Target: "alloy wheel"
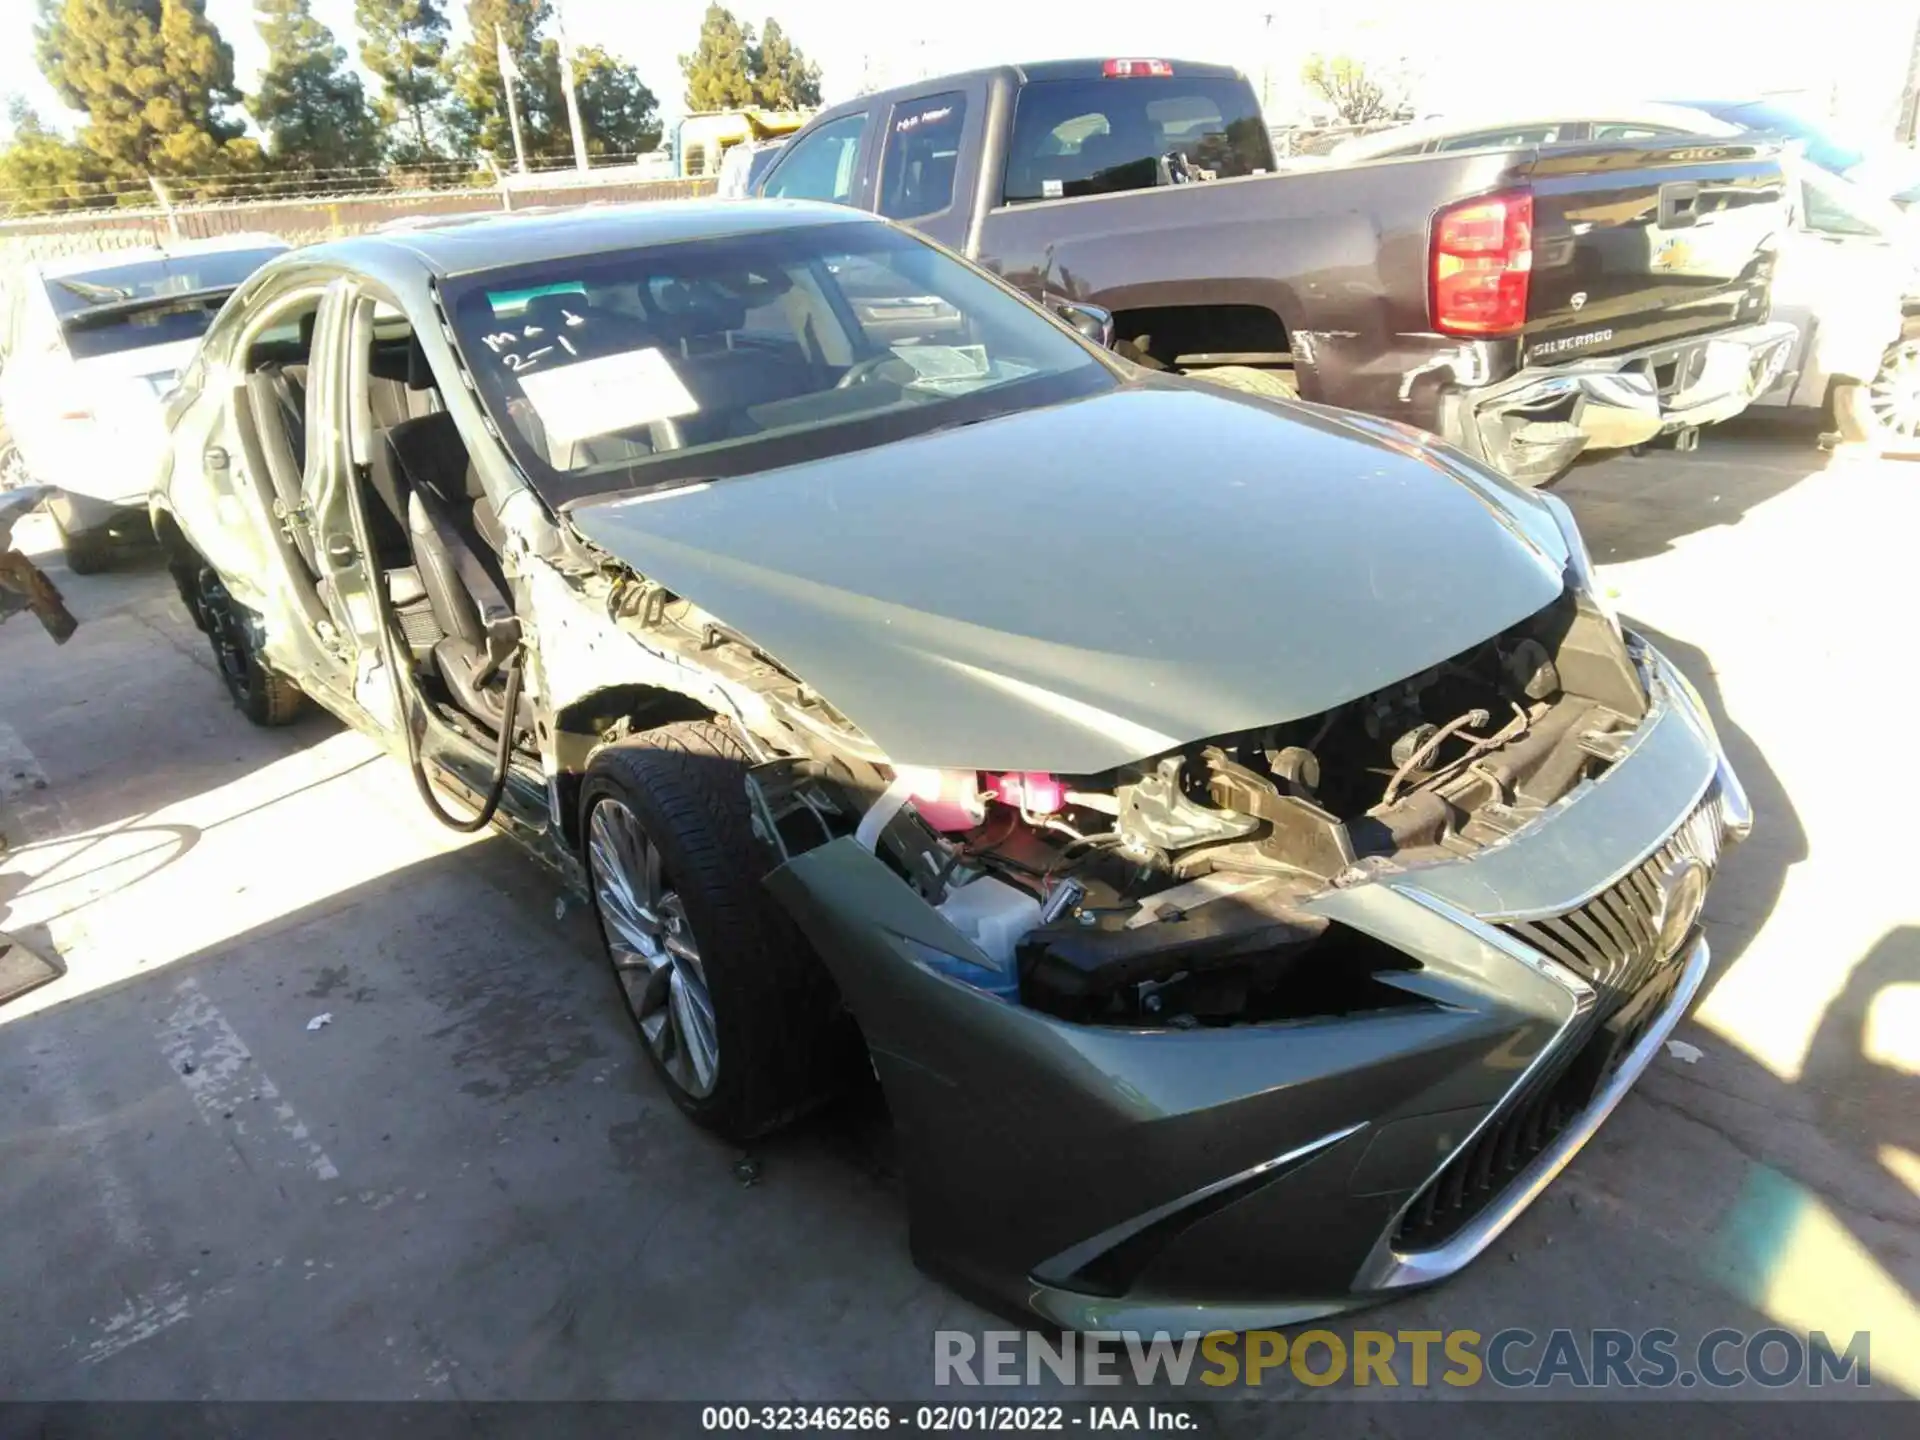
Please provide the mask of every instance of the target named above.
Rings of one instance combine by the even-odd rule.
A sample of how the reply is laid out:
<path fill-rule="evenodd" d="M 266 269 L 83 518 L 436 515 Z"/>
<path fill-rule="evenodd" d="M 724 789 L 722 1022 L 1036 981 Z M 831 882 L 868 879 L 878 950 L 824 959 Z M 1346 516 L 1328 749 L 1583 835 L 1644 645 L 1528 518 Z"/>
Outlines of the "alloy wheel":
<path fill-rule="evenodd" d="M 605 798 L 593 807 L 589 822 L 589 867 L 600 924 L 615 970 L 645 1041 L 670 1079 L 695 1100 L 711 1095 L 718 1080 L 718 1038 L 711 995 L 696 940 L 683 903 L 664 870 L 660 852 L 630 808 L 616 798 Z"/>
<path fill-rule="evenodd" d="M 1874 424 L 1884 437 L 1908 444 L 1920 440 L 1920 340 L 1907 340 L 1891 348 L 1868 388 L 1868 408 Z"/>

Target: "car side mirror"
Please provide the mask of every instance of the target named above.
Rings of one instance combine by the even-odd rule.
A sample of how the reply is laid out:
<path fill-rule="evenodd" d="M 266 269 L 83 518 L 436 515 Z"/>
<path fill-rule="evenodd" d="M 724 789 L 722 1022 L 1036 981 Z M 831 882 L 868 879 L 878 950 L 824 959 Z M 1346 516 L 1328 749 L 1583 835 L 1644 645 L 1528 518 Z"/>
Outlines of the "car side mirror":
<path fill-rule="evenodd" d="M 1104 348 L 1112 348 L 1115 328 L 1112 313 L 1104 308 L 1082 302 L 1060 301 L 1054 307 L 1056 314 L 1087 340 Z"/>

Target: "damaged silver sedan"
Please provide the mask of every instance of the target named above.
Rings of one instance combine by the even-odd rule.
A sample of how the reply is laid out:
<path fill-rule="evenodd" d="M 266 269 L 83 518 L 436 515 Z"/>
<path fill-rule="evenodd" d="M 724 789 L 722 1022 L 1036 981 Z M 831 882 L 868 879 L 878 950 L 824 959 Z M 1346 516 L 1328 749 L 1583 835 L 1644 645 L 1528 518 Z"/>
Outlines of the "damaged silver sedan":
<path fill-rule="evenodd" d="M 735 1137 L 764 1132 L 873 1070 L 903 1142 L 914 1256 L 956 1286 L 1068 1326 L 1236 1329 L 1323 1314 L 1446 1277 L 1483 1250 L 1596 1130 L 1693 998 L 1708 965 L 1698 914 L 1719 854 L 1751 818 L 1696 692 L 1607 609 L 1568 511 L 1391 422 L 1217 391 L 1135 370 L 977 269 L 882 221 L 827 206 L 691 203 L 461 223 L 303 250 L 269 266 L 227 306 L 171 403 L 172 459 L 153 496 L 154 524 L 236 704 L 265 724 L 317 702 L 399 755 L 443 823 L 505 830 L 588 892 L 641 1041 L 669 1095 L 695 1120 Z"/>

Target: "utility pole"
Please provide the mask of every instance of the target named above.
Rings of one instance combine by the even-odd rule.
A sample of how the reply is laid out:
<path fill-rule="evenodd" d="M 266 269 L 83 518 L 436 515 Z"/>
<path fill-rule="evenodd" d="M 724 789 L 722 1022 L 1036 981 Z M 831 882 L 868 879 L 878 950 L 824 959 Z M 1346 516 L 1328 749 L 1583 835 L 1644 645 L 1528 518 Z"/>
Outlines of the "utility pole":
<path fill-rule="evenodd" d="M 515 153 L 515 170 L 525 174 L 527 168 L 523 134 L 514 84 L 522 79 L 522 74 L 506 44 L 501 28 L 496 24 L 496 35 L 498 62 L 506 98 Z"/>
<path fill-rule="evenodd" d="M 1920 23 L 1917 23 L 1911 49 L 1895 137 L 1902 144 L 1913 146 L 1920 131 Z"/>
<path fill-rule="evenodd" d="M 573 53 L 565 30 L 563 13 L 556 8 L 556 20 L 561 84 L 567 108 L 576 168 L 584 172 L 590 168 L 577 94 Z"/>
<path fill-rule="evenodd" d="M 1261 93 L 1260 94 L 1263 123 L 1270 123 L 1271 107 L 1271 81 L 1272 53 L 1271 28 L 1274 16 L 1271 12 L 1263 15 L 1263 38 L 1262 51 L 1263 59 Z"/>

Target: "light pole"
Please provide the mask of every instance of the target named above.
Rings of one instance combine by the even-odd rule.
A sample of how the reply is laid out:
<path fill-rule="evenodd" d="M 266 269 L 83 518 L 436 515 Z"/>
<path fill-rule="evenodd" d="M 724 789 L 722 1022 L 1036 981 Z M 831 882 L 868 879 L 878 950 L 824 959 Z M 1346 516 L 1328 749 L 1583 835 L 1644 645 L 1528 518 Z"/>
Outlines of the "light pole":
<path fill-rule="evenodd" d="M 1270 122 L 1271 97 L 1270 92 L 1272 54 L 1271 49 L 1271 28 L 1274 17 L 1273 13 L 1265 13 L 1263 17 L 1263 67 L 1261 93 L 1261 103 L 1263 122 Z"/>

